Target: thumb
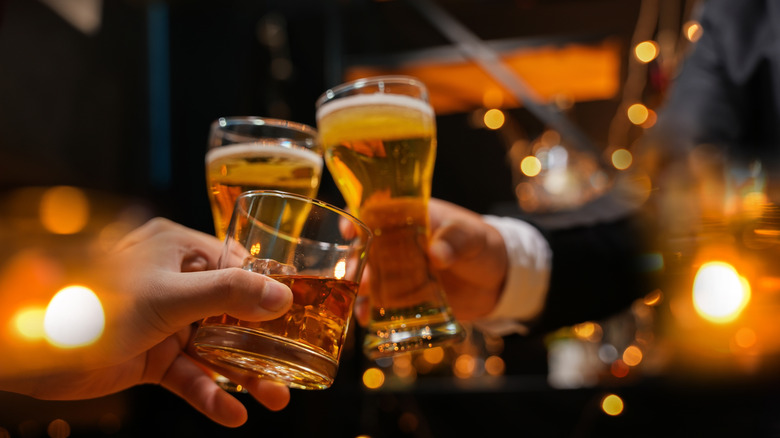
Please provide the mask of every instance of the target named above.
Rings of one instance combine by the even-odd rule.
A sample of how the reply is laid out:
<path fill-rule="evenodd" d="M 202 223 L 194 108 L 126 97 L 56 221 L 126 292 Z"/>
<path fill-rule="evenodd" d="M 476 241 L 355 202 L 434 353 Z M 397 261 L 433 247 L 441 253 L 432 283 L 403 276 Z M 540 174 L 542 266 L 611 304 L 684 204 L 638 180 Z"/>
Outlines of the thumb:
<path fill-rule="evenodd" d="M 166 277 L 168 281 L 163 286 L 164 292 L 159 293 L 153 305 L 155 311 L 167 326 L 177 329 L 206 317 L 227 313 L 236 318 L 253 321 L 274 319 L 284 314 L 290 307 L 293 300 L 291 291 L 288 286 L 263 275 L 235 268 L 173 274 Z"/>

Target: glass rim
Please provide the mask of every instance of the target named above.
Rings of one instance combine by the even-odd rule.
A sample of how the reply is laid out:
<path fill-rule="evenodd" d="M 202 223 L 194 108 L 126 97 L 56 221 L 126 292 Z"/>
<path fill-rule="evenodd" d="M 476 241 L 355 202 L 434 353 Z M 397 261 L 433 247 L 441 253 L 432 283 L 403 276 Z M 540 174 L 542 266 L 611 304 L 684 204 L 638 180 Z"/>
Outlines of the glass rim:
<path fill-rule="evenodd" d="M 348 90 L 354 90 L 381 83 L 388 83 L 408 85 L 418 87 L 421 91 L 421 96 L 426 102 L 428 99 L 428 88 L 419 78 L 408 75 L 382 75 L 378 76 L 372 76 L 356 79 L 343 83 L 337 85 L 328 89 L 319 96 L 315 102 L 315 108 L 318 108 L 328 101 L 332 100 L 336 95 Z"/>
<path fill-rule="evenodd" d="M 211 129 L 215 129 L 219 127 L 223 128 L 230 124 L 236 124 L 241 121 L 244 125 L 265 126 L 269 126 L 277 128 L 284 128 L 312 135 L 315 139 L 318 135 L 318 131 L 313 126 L 298 122 L 288 120 L 269 117 L 257 116 L 225 116 L 218 118 L 211 123 Z"/>
<path fill-rule="evenodd" d="M 365 233 L 367 237 L 366 242 L 368 243 L 373 237 L 373 233 L 369 227 L 361 220 L 351 213 L 343 209 L 324 201 L 306 196 L 294 193 L 277 190 L 257 189 L 259 190 L 251 190 L 243 192 L 236 198 L 235 205 L 237 208 L 239 200 L 257 197 L 260 195 L 267 195 L 282 198 L 290 198 L 309 203 L 318 207 L 326 209 L 346 218 L 361 228 Z"/>

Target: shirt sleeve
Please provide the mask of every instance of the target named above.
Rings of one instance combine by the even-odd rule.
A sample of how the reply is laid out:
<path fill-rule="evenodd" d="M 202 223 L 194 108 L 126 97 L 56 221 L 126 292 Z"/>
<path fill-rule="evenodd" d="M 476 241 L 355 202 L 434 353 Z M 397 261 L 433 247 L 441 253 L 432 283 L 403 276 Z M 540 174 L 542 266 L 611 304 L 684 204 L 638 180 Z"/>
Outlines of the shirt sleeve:
<path fill-rule="evenodd" d="M 548 288 L 552 261 L 552 252 L 546 239 L 536 228 L 526 222 L 515 218 L 486 215 L 482 217 L 486 222 L 497 229 L 503 238 L 507 249 L 508 261 L 508 270 L 504 288 L 496 306 L 490 314 L 474 323 L 476 327 L 484 332 L 501 336 L 517 333 L 524 334 L 528 332 L 527 327 L 521 322 L 533 319 L 543 310 Z"/>

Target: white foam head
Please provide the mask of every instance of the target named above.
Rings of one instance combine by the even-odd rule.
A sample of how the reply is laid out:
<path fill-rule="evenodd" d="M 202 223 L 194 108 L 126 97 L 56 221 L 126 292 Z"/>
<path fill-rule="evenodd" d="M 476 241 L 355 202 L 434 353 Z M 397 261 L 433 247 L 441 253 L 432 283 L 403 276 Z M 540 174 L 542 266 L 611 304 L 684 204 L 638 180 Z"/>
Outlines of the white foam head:
<path fill-rule="evenodd" d="M 378 93 L 372 94 L 359 94 L 328 101 L 320 106 L 317 110 L 316 117 L 318 121 L 332 112 L 345 108 L 359 106 L 373 106 L 388 105 L 406 107 L 429 115 L 433 118 L 434 112 L 430 104 L 425 101 L 409 96 L 396 94 Z"/>
<path fill-rule="evenodd" d="M 268 157 L 272 156 L 281 157 L 296 158 L 303 161 L 308 161 L 313 165 L 321 169 L 323 165 L 323 160 L 322 156 L 310 150 L 301 148 L 295 148 L 280 146 L 277 141 L 265 143 L 243 143 L 217 147 L 209 150 L 206 154 L 205 160 L 207 164 L 222 158 L 231 156 Z"/>

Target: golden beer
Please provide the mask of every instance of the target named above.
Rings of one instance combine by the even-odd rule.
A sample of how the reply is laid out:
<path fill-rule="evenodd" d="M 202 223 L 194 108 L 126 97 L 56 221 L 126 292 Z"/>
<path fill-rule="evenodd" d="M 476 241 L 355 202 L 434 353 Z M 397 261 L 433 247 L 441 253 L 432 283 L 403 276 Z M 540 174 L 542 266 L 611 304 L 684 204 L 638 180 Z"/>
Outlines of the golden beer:
<path fill-rule="evenodd" d="M 372 305 L 372 314 L 364 345 L 364 352 L 371 358 L 462 340 L 462 330 L 452 316 L 442 289 L 428 261 L 427 250 L 430 234 L 427 211 L 436 152 L 435 114 L 427 101 L 417 96 L 377 92 L 355 94 L 321 102 L 318 108 L 317 121 L 326 163 L 348 206 L 374 233 L 374 241 L 368 255 L 368 284 Z"/>
<path fill-rule="evenodd" d="M 323 159 L 318 153 L 305 149 L 283 147 L 270 138 L 263 144 L 239 144 L 223 146 L 209 150 L 206 156 L 206 176 L 216 235 L 223 240 L 238 195 L 246 191 L 263 189 L 290 192 L 309 197 L 316 197 L 322 173 Z M 305 211 L 298 214 L 305 215 Z"/>

